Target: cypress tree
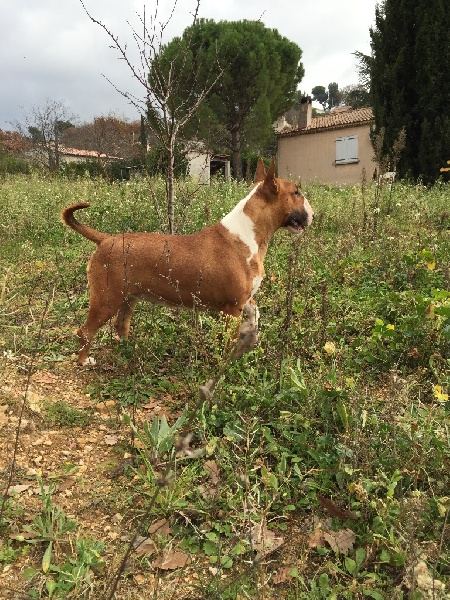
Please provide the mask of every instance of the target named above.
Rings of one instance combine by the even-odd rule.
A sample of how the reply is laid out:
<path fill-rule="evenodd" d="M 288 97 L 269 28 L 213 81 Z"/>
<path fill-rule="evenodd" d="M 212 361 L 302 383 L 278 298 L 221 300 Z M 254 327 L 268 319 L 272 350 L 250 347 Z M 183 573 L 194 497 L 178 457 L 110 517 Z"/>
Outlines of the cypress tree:
<path fill-rule="evenodd" d="M 389 158 L 400 130 L 405 129 L 406 144 L 398 165 L 391 164 L 390 168 L 396 168 L 401 176 L 408 176 L 416 179 L 421 178 L 426 184 L 433 183 L 440 175 L 439 168 L 449 159 L 450 119 L 449 115 L 450 99 L 450 80 L 449 75 L 450 38 L 449 15 L 445 5 L 448 0 L 384 0 L 376 8 L 375 26 L 370 31 L 372 54 L 370 62 L 371 95 L 375 121 L 374 135 L 384 129 L 383 155 Z"/>

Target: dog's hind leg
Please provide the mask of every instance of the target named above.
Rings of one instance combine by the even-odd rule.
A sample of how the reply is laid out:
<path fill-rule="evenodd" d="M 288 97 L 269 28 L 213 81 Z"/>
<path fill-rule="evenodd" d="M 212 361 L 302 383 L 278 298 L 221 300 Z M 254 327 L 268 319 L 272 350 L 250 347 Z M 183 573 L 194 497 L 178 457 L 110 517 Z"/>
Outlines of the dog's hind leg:
<path fill-rule="evenodd" d="M 115 325 L 117 336 L 119 340 L 126 338 L 129 334 L 131 317 L 134 309 L 138 301 L 138 299 L 134 297 L 130 297 L 125 300 L 120 307 L 117 316 L 115 320 Z"/>
<path fill-rule="evenodd" d="M 79 345 L 78 364 L 85 366 L 95 364 L 95 360 L 88 356 L 92 342 L 98 330 L 110 319 L 117 313 L 120 305 L 112 304 L 103 305 L 92 300 L 92 296 L 88 315 L 85 323 L 77 330 L 76 334 L 79 339 Z"/>

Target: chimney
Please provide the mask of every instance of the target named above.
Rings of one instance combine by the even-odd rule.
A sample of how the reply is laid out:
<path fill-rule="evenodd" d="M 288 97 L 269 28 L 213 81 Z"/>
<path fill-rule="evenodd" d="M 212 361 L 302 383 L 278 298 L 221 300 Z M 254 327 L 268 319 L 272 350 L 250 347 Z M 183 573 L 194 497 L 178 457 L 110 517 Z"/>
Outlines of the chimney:
<path fill-rule="evenodd" d="M 300 104 L 300 108 L 298 126 L 299 129 L 303 129 L 310 126 L 312 117 L 312 100 L 310 96 L 306 96 L 301 98 Z"/>

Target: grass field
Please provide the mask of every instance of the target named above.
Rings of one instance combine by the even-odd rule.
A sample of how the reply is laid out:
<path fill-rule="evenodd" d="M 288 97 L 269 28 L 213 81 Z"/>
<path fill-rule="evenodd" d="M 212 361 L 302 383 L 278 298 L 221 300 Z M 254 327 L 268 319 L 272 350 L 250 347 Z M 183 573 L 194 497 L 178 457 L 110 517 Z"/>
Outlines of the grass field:
<path fill-rule="evenodd" d="M 370 184 L 343 189 L 314 185 L 303 190 L 316 212 L 314 224 L 301 239 L 278 231 L 271 243 L 266 261 L 267 275 L 256 298 L 261 312 L 259 348 L 227 366 L 227 355 L 238 322 L 215 315 L 175 311 L 142 303 L 136 308 L 130 340 L 116 344 L 110 326 L 99 332 L 93 352 L 98 366 L 86 370 L 76 366 L 74 329 L 83 322 L 87 312 L 86 264 L 94 245 L 60 224 L 59 210 L 75 201 L 91 202 L 79 219 L 105 232 L 165 230 L 164 181 L 142 180 L 111 184 L 103 181 L 50 179 L 34 175 L 0 180 L 0 449 L 0 598 L 235 599 L 421 599 L 450 597 L 450 189 L 448 184 L 431 188 L 398 182 L 391 189 Z M 190 232 L 217 221 L 248 193 L 247 185 L 215 181 L 208 189 L 181 182 L 177 192 L 177 231 Z M 200 403 L 197 387 L 223 367 L 224 372 L 211 403 Z"/>

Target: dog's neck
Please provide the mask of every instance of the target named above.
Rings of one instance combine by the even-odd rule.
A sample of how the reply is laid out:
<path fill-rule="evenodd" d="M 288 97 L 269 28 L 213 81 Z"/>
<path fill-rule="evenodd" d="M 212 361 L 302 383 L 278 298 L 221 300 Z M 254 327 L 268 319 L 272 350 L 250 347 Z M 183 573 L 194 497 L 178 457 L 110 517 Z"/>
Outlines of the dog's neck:
<path fill-rule="evenodd" d="M 243 243 L 247 245 L 250 251 L 247 262 L 250 262 L 255 255 L 259 254 L 260 258 L 264 258 L 269 240 L 281 225 L 267 218 L 270 210 L 270 206 L 266 206 L 264 211 L 260 211 L 265 201 L 257 195 L 258 189 L 261 183 L 258 183 L 245 198 L 240 201 L 220 222 L 231 234 L 237 236 Z"/>

